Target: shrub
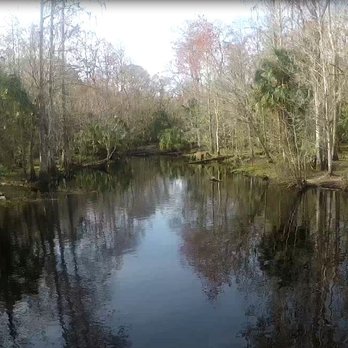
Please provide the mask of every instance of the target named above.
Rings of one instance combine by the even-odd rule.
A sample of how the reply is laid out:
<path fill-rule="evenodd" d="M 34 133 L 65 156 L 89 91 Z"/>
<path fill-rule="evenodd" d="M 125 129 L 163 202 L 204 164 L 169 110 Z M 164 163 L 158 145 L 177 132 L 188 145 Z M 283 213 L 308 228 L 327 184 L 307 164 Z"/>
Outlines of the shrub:
<path fill-rule="evenodd" d="M 187 142 L 184 138 L 184 136 L 183 131 L 175 127 L 173 128 L 169 128 L 164 130 L 161 134 L 159 138 L 159 143 L 161 151 L 162 150 L 181 150 L 187 147 Z"/>

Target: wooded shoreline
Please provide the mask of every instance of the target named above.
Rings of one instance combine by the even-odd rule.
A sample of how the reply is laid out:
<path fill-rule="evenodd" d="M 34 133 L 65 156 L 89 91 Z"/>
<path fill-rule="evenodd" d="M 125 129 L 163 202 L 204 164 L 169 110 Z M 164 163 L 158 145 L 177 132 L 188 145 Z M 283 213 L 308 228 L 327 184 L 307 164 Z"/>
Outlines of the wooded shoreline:
<path fill-rule="evenodd" d="M 254 173 L 260 170 L 251 167 L 262 158 L 261 169 L 269 164 L 270 178 L 274 177 L 300 186 L 313 185 L 344 188 L 348 166 L 338 172 L 335 167 L 344 147 L 348 145 L 348 86 L 346 77 L 348 70 L 348 47 L 345 40 L 348 34 L 348 5 L 330 0 L 294 2 L 276 1 L 262 1 L 260 7 L 252 9 L 263 16 L 251 16 L 243 31 L 227 25 L 221 26 L 202 17 L 182 23 L 181 31 L 173 44 L 173 69 L 167 73 L 151 75 L 142 67 L 133 63 L 124 50 L 115 46 L 78 25 L 84 10 L 77 1 L 40 1 L 39 21 L 23 28 L 19 21 L 14 21 L 0 32 L 0 173 L 19 168 L 26 179 L 41 190 L 55 184 L 56 180 L 82 168 L 107 170 L 110 161 L 134 148 L 132 156 L 149 156 L 148 151 L 137 149 L 155 143 L 163 155 L 178 157 L 194 147 L 208 151 L 211 155 L 191 159 L 192 164 L 226 161 L 235 169 Z"/>
<path fill-rule="evenodd" d="M 57 181 L 49 187 L 42 187 L 40 181 L 31 182 L 24 179 L 17 175 L 9 175 L 0 179 L 0 197 L 6 197 L 0 200 L 0 204 L 4 204 L 13 201 L 2 192 L 6 187 L 10 189 L 16 201 L 21 201 L 21 197 L 16 197 L 16 191 L 26 190 L 35 193 L 43 194 L 43 199 L 48 192 L 56 192 L 58 185 L 61 180 L 70 180 L 77 172 L 85 170 L 108 172 L 110 166 L 111 166 L 119 160 L 122 166 L 122 161 L 135 157 L 145 157 L 143 158 L 163 156 L 171 158 L 175 161 L 177 159 L 184 159 L 187 166 L 203 165 L 201 166 L 217 165 L 227 169 L 228 175 L 244 175 L 250 177 L 256 177 L 282 186 L 285 188 L 298 191 L 304 191 L 310 188 L 317 188 L 335 190 L 348 191 L 348 180 L 342 175 L 329 175 L 324 172 L 317 172 L 310 177 L 299 182 L 295 182 L 283 177 L 279 177 L 276 173 L 276 167 L 271 165 L 263 158 L 253 159 L 258 163 L 240 162 L 238 166 L 232 161 L 236 158 L 232 155 L 213 156 L 206 159 L 198 160 L 191 160 L 194 153 L 174 151 L 162 151 L 151 148 L 151 150 L 140 149 L 131 151 L 121 158 L 117 160 L 101 160 L 82 164 L 76 164 L 72 166 L 69 173 L 65 173 L 62 169 L 53 180 Z M 210 180 L 214 182 L 221 182 L 220 178 L 211 177 Z M 23 198 L 24 202 L 27 199 Z"/>

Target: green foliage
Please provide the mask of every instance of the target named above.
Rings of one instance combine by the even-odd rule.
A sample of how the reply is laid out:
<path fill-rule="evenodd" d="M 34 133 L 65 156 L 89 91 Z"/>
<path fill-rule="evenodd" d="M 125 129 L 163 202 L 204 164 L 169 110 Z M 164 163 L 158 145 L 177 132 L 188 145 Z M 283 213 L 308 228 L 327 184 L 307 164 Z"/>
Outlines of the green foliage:
<path fill-rule="evenodd" d="M 120 150 L 124 145 L 127 132 L 126 126 L 120 121 L 114 118 L 113 122 L 103 124 L 95 122 L 90 124 L 87 128 L 81 131 L 78 135 L 76 141 L 76 146 L 79 151 L 81 155 L 90 155 L 103 158 L 112 156 L 112 153 L 117 150 Z"/>
<path fill-rule="evenodd" d="M 187 141 L 185 140 L 183 131 L 179 128 L 173 127 L 174 128 L 169 128 L 164 130 L 160 136 L 159 140 L 160 140 L 159 144 L 161 150 L 181 150 L 187 147 Z"/>
<path fill-rule="evenodd" d="M 311 97 L 308 89 L 297 80 L 297 75 L 298 69 L 295 62 L 293 53 L 284 49 L 274 49 L 274 54 L 272 58 L 263 60 L 259 69 L 256 71 L 254 80 L 256 85 L 255 93 L 255 97 L 260 106 L 267 109 L 278 112 L 284 110 L 286 114 L 299 115 L 303 114 L 307 108 Z"/>
<path fill-rule="evenodd" d="M 22 85 L 21 81 L 18 76 L 12 75 L 7 75 L 0 72 L 0 97 L 2 109 L 11 106 L 15 106 L 19 111 L 29 113 L 34 111 L 33 105 L 27 93 Z"/>
<path fill-rule="evenodd" d="M 8 167 L 7 169 L 4 165 L 0 164 L 0 177 L 3 176 L 4 176 L 8 175 L 10 171 L 9 172 Z"/>
<path fill-rule="evenodd" d="M 255 91 L 254 96 L 256 103 L 256 110 L 266 110 L 276 117 L 282 130 L 280 133 L 282 145 L 278 147 L 278 162 L 281 167 L 282 165 L 290 175 L 298 180 L 306 177 L 307 165 L 313 155 L 312 146 L 308 146 L 308 137 L 305 117 L 311 98 L 311 94 L 309 88 L 298 80 L 298 67 L 295 60 L 295 53 L 284 49 L 274 49 L 272 58 L 262 60 L 260 68 L 255 72 Z M 275 138 L 275 142 L 280 141 Z"/>
<path fill-rule="evenodd" d="M 25 90 L 19 77 L 14 75 L 10 75 L 0 72 L 0 140 L 2 144 L 2 151 L 0 155 L 0 161 L 1 161 L 7 164 L 12 164 L 18 159 L 22 160 L 26 148 L 36 123 L 35 111 L 35 107 L 30 98 L 26 90 Z"/>
<path fill-rule="evenodd" d="M 165 129 L 171 128 L 173 126 L 173 122 L 170 119 L 169 115 L 165 110 L 161 109 L 161 110 L 156 111 L 153 116 L 153 121 L 150 123 L 149 128 L 149 135 L 150 141 L 155 141 L 159 140 L 160 137 Z"/>
<path fill-rule="evenodd" d="M 338 121 L 337 129 L 337 133 L 339 142 L 344 143 L 348 143 L 348 105 L 345 105 L 342 109 L 342 111 L 340 117 Z"/>

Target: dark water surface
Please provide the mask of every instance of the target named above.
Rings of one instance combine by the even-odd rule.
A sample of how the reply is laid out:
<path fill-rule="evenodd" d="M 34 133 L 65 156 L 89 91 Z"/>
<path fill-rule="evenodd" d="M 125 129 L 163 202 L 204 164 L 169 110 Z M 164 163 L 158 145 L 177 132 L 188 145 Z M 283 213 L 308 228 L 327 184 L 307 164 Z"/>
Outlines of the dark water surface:
<path fill-rule="evenodd" d="M 95 193 L 60 194 L 55 197 L 16 207 L 0 209 L 0 347 L 119 347 L 149 348 L 262 347 L 348 347 L 348 195 L 340 192 L 312 190 L 301 196 L 261 181 L 240 176 L 228 177 L 221 171 L 223 182 L 211 183 L 209 177 L 218 174 L 216 168 L 183 165 L 180 161 L 170 161 L 162 159 L 133 159 L 110 175 L 95 172 L 80 174 L 69 186 L 73 188 L 85 188 Z"/>

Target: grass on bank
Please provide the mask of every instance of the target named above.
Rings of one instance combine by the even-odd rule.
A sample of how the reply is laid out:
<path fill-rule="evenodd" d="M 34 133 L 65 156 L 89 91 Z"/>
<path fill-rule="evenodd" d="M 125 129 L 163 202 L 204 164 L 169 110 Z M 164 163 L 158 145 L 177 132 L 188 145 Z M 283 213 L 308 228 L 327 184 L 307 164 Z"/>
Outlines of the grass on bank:
<path fill-rule="evenodd" d="M 283 168 L 283 170 L 275 163 L 271 163 L 264 157 L 259 156 L 253 159 L 247 159 L 243 161 L 236 167 L 235 161 L 225 162 L 231 167 L 230 172 L 243 174 L 249 176 L 254 176 L 269 179 L 279 184 L 289 185 L 293 184 L 293 180 Z M 341 147 L 339 155 L 339 160 L 333 162 L 333 175 L 328 175 L 326 171 L 311 170 L 307 173 L 306 184 L 312 186 L 333 189 L 338 189 L 348 191 L 348 145 L 344 147 Z"/>

